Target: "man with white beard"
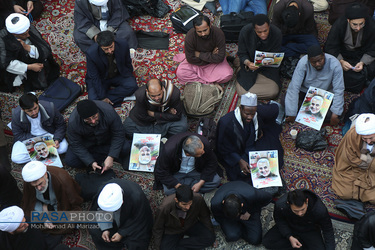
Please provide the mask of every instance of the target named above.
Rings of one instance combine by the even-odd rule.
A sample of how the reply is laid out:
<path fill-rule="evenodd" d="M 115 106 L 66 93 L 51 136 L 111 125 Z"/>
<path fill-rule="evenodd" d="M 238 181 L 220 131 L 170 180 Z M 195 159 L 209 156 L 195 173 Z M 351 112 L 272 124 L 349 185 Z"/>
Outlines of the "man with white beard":
<path fill-rule="evenodd" d="M 22 170 L 22 176 L 24 181 L 23 190 L 23 197 L 21 205 L 25 213 L 28 215 L 33 211 L 47 212 L 50 211 L 77 211 L 82 210 L 80 206 L 83 201 L 80 195 L 81 189 L 74 179 L 63 169 L 51 166 L 46 167 L 42 162 L 36 161 L 31 161 L 24 166 Z M 45 222 L 44 225 L 52 234 L 61 234 L 70 233 L 73 228 L 69 226 L 61 227 L 58 229 L 54 229 L 56 226 L 49 222 Z"/>

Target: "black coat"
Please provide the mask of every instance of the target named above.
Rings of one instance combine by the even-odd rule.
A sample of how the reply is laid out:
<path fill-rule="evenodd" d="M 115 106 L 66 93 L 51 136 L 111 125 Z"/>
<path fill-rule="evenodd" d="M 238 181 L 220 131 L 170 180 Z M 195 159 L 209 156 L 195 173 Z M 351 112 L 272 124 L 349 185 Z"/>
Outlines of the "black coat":
<path fill-rule="evenodd" d="M 250 185 L 242 181 L 233 181 L 225 184 L 220 187 L 216 192 L 214 196 L 211 201 L 211 210 L 216 220 L 219 221 L 225 217 L 223 210 L 223 205 L 222 201 L 231 194 L 235 194 L 240 200 L 243 205 L 241 215 L 247 212 L 252 215 L 255 214 L 260 214 L 262 207 L 267 205 L 272 199 L 272 195 L 264 191 L 257 189 Z"/>
<path fill-rule="evenodd" d="M 35 27 L 31 25 L 29 31 L 30 37 L 27 37 L 38 50 L 39 58 L 37 59 L 30 58 L 19 41 L 16 38 L 13 34 L 9 33 L 5 28 L 0 31 L 0 87 L 5 91 L 12 91 L 14 79 L 16 78 L 16 74 L 9 73 L 6 69 L 12 60 L 18 60 L 27 64 L 38 63 L 43 63 L 48 85 L 58 78 L 60 68 L 53 58 L 50 46 L 42 37 Z M 38 73 L 28 69 L 26 82 L 27 90 L 43 89 L 48 86 L 42 86 L 38 78 Z"/>
<path fill-rule="evenodd" d="M 257 114 L 259 127 L 258 130 L 258 140 L 255 142 L 255 132 L 246 139 L 245 136 L 245 131 L 235 117 L 234 111 L 227 114 L 220 119 L 217 126 L 216 147 L 218 157 L 221 163 L 223 163 L 227 172 L 236 167 L 240 167 L 238 165 L 239 160 L 242 159 L 249 163 L 249 151 L 272 150 L 278 150 L 279 162 L 279 168 L 283 167 L 283 156 L 284 152 L 279 139 L 279 135 L 281 132 L 281 125 L 276 124 L 275 120 L 278 115 L 278 107 L 275 103 L 270 105 L 259 105 L 257 108 Z"/>
<path fill-rule="evenodd" d="M 373 20 L 368 17 L 365 18 L 365 25 L 363 29 L 363 36 L 361 42 L 361 47 L 357 48 L 352 51 L 346 50 L 344 43 L 344 39 L 348 23 L 346 17 L 341 17 L 334 23 L 328 35 L 327 40 L 325 46 L 325 51 L 330 54 L 336 57 L 340 54 L 343 56 L 344 60 L 352 59 L 357 63 L 365 53 L 375 58 L 375 24 Z"/>
<path fill-rule="evenodd" d="M 373 233 L 375 213 L 375 211 L 371 211 L 373 212 L 368 213 L 357 222 L 356 223 L 354 227 L 353 236 L 353 240 L 351 249 L 354 250 L 361 250 L 365 248 L 375 247 L 374 246 L 375 240 L 375 236 Z"/>
<path fill-rule="evenodd" d="M 112 183 L 116 183 L 122 188 L 123 192 L 123 203 L 121 207 L 120 220 L 120 225 L 118 225 L 117 231 L 123 238 L 126 243 L 127 240 L 136 241 L 148 240 L 151 238 L 153 223 L 153 218 L 151 209 L 150 204 L 146 196 L 140 186 L 136 183 L 128 180 L 122 179 L 112 179 L 103 185 L 103 187 L 107 184 Z M 97 203 L 98 197 L 100 193 L 103 188 L 100 188 L 98 193 L 93 199 L 93 204 L 90 211 L 97 211 L 99 207 Z"/>
<path fill-rule="evenodd" d="M 259 38 L 255 32 L 252 24 L 248 24 L 241 29 L 239 37 L 238 47 L 238 51 L 237 55 L 239 56 L 241 65 L 241 69 L 237 76 L 237 80 L 240 84 L 245 90 L 249 90 L 255 83 L 258 73 L 262 74 L 266 77 L 274 81 L 281 87 L 281 84 L 279 74 L 279 68 L 265 67 L 261 67 L 257 70 L 253 72 L 252 70 L 246 71 L 245 67 L 244 62 L 247 58 L 251 62 L 255 61 L 255 50 L 266 52 L 281 52 L 282 36 L 281 31 L 275 26 L 271 24 L 268 38 L 263 41 Z"/>
<path fill-rule="evenodd" d="M 275 203 L 274 214 L 274 218 L 277 226 L 281 234 L 288 240 L 291 235 L 292 237 L 294 232 L 307 232 L 315 230 L 318 228 L 322 230 L 325 243 L 326 250 L 335 250 L 335 242 L 333 229 L 331 219 L 328 213 L 327 209 L 321 200 L 316 194 L 309 190 L 304 190 L 304 191 L 308 198 L 308 207 L 306 213 L 302 218 L 295 214 L 293 212 L 290 208 L 290 206 L 287 202 L 287 193 L 283 196 Z"/>
<path fill-rule="evenodd" d="M 191 135 L 195 135 L 199 137 L 204 145 L 204 149 L 205 153 L 200 157 L 195 159 L 195 170 L 201 174 L 201 179 L 207 182 L 212 181 L 216 173 L 218 166 L 217 159 L 212 149 L 208 140 L 204 136 L 200 135 L 190 132 L 186 132 L 178 134 L 171 136 L 161 150 L 160 154 L 156 162 L 154 172 L 155 178 L 155 182 L 154 189 L 161 189 L 163 184 L 167 186 L 168 188 L 172 188 L 178 184 L 178 180 L 172 176 L 179 171 L 181 163 L 182 157 L 182 146 L 183 142 L 187 137 Z"/>
<path fill-rule="evenodd" d="M 89 153 L 88 148 L 98 146 L 110 145 L 108 156 L 115 158 L 118 158 L 122 149 L 125 139 L 125 131 L 119 116 L 110 104 L 100 101 L 94 101 L 98 108 L 99 112 L 99 123 L 97 126 L 93 127 L 85 123 L 78 113 L 77 108 L 71 113 L 69 120 L 67 132 L 67 137 L 69 144 L 69 146 L 85 165 L 88 166 L 95 161 L 93 156 Z"/>

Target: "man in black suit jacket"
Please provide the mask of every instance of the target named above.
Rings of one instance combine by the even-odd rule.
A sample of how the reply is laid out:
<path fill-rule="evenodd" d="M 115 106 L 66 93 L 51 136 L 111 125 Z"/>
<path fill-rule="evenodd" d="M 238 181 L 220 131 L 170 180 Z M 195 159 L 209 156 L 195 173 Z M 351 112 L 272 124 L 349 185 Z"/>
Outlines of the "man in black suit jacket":
<path fill-rule="evenodd" d="M 138 88 L 137 83 L 133 74 L 133 69 L 131 61 L 128 43 L 124 40 L 117 40 L 115 41 L 113 32 L 108 31 L 103 31 L 97 35 L 96 43 L 91 46 L 87 51 L 86 55 L 87 59 L 87 68 L 86 81 L 89 100 L 101 100 L 107 102 L 115 107 L 120 106 L 124 98 L 133 94 Z"/>

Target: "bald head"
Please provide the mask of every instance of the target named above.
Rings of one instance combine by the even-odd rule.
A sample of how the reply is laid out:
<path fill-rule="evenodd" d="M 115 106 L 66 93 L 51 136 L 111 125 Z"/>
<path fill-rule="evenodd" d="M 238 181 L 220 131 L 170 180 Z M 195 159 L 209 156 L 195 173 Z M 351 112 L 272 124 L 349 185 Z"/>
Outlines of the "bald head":
<path fill-rule="evenodd" d="M 164 88 L 160 80 L 155 78 L 151 79 L 146 83 L 146 90 L 148 94 L 149 97 L 154 101 L 160 104 L 163 98 L 163 94 Z"/>

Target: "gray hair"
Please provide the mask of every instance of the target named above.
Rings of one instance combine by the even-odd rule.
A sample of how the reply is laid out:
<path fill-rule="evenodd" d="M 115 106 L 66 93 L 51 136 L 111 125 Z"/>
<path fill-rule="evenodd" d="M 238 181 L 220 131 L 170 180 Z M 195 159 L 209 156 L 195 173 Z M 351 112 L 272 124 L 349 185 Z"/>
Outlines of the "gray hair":
<path fill-rule="evenodd" d="M 266 158 L 262 158 L 258 160 L 257 163 L 257 167 L 259 163 L 260 164 L 262 164 L 265 163 L 269 168 L 270 164 L 270 163 L 268 159 Z"/>
<path fill-rule="evenodd" d="M 192 156 L 196 154 L 196 150 L 200 148 L 202 148 L 202 143 L 201 139 L 197 136 L 195 135 L 191 135 L 186 138 L 183 143 L 183 150 L 190 155 L 192 155 Z"/>

